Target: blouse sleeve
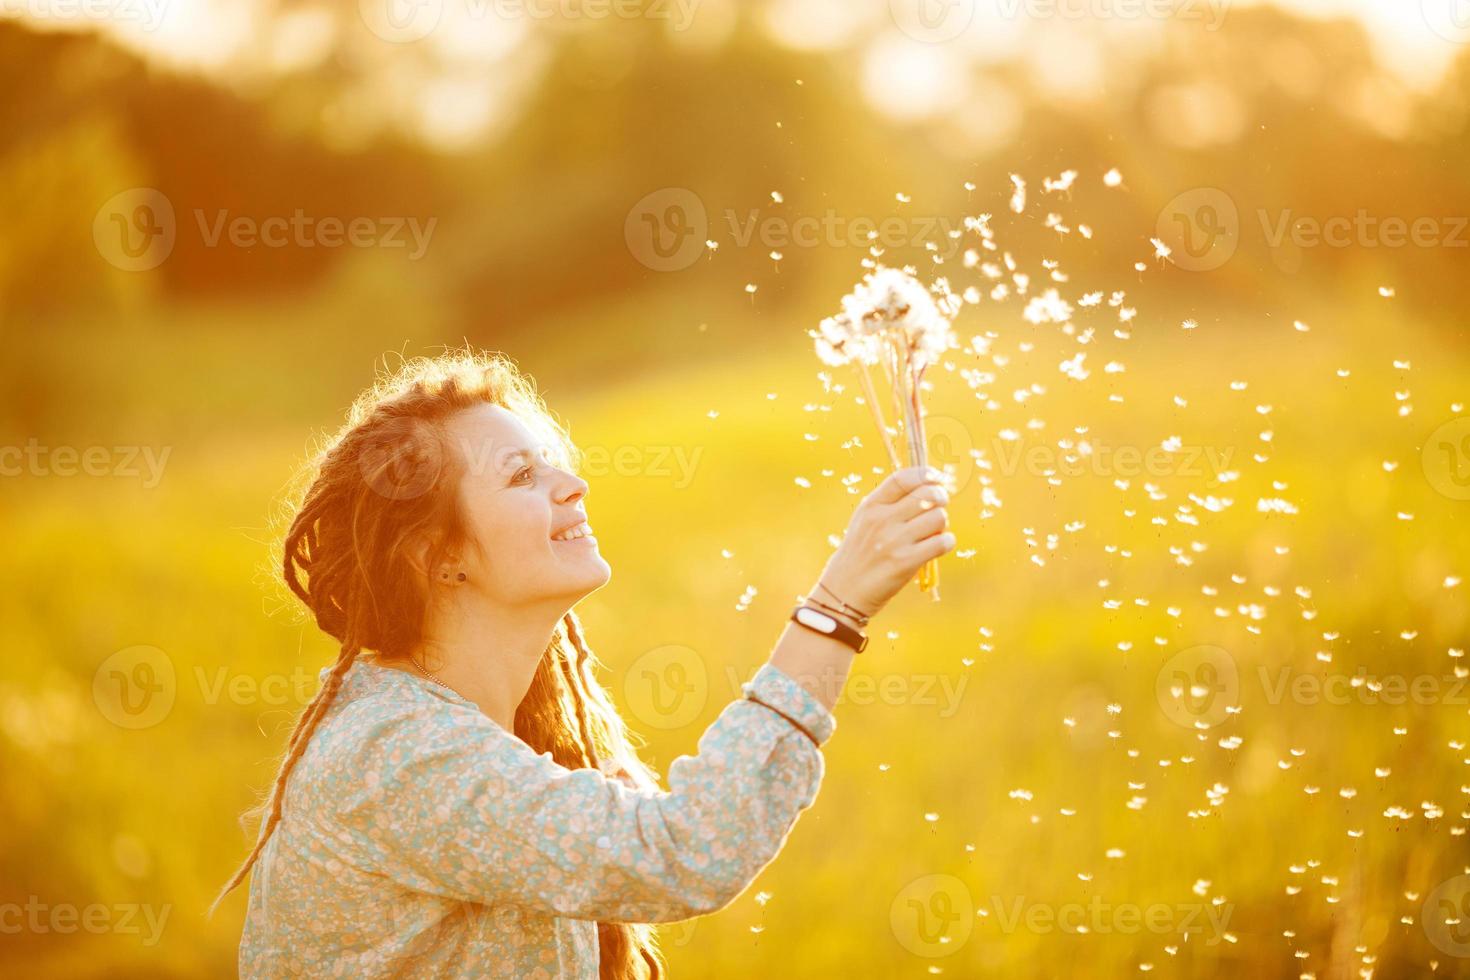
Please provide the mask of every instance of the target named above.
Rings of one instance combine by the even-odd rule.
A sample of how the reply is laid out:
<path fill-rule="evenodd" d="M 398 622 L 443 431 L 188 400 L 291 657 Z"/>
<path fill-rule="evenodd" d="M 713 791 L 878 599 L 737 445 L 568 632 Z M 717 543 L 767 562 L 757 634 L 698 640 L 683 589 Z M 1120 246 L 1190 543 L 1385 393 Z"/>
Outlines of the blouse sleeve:
<path fill-rule="evenodd" d="M 317 774 L 303 784 L 305 809 L 315 814 L 352 862 L 412 889 L 465 901 L 513 905 L 571 918 L 647 923 L 680 920 L 715 911 L 731 903 L 776 855 L 800 813 L 814 802 L 825 766 L 820 747 L 836 730 L 832 714 L 790 676 L 767 662 L 741 689 L 764 704 L 741 697 L 729 704 L 699 739 L 697 755 L 679 757 L 670 765 L 667 790 L 637 790 L 595 768 L 568 771 L 469 705 L 411 702 L 372 697 L 346 706 L 359 712 L 324 745 Z"/>

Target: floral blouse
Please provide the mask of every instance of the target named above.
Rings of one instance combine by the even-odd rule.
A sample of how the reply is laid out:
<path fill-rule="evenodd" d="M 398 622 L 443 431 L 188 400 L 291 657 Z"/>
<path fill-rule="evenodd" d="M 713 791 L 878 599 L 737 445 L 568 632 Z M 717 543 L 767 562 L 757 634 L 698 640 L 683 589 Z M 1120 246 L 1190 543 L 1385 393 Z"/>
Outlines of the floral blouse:
<path fill-rule="evenodd" d="M 637 790 L 597 769 L 566 770 L 488 717 L 471 701 L 426 679 L 360 659 L 350 667 L 338 694 L 289 778 L 281 818 L 252 873 L 238 968 L 242 976 L 597 978 L 597 921 L 648 923 L 679 921 L 719 910 L 734 900 L 776 855 L 800 813 L 814 802 L 825 766 L 819 747 L 836 729 L 832 714 L 793 678 L 766 662 L 699 739 L 697 754 L 672 761 L 666 790 Z"/>

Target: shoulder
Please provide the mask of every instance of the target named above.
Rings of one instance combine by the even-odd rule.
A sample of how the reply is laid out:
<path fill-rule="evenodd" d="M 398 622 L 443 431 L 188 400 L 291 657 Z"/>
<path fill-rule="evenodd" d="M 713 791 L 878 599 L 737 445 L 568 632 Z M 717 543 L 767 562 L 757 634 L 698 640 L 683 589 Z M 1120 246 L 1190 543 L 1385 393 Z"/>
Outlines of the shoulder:
<path fill-rule="evenodd" d="M 308 801 L 330 807 L 367 790 L 373 795 L 407 789 L 467 770 L 492 779 L 498 771 L 510 773 L 525 765 L 525 757 L 537 758 L 532 748 L 471 705 L 451 701 L 408 684 L 401 688 L 361 694 L 329 710 L 298 763 L 299 783 Z"/>

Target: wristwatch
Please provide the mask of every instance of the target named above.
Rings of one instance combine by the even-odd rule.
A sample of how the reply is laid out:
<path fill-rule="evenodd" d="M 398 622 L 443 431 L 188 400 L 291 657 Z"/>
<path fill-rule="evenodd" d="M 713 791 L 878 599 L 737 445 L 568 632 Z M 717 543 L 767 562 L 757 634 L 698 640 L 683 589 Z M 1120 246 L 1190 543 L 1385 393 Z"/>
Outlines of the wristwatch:
<path fill-rule="evenodd" d="M 868 636 L 833 616 L 807 605 L 798 605 L 790 617 L 791 621 L 812 631 L 835 639 L 850 647 L 856 653 L 862 653 L 868 642 Z"/>

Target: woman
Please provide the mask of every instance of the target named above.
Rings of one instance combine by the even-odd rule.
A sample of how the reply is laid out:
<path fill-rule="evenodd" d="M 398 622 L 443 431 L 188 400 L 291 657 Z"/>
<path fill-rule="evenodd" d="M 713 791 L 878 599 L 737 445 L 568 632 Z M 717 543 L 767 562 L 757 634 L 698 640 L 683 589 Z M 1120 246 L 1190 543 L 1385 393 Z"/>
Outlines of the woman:
<path fill-rule="evenodd" d="M 626 727 L 594 675 L 597 665 L 572 606 L 607 583 L 611 573 L 586 522 L 587 484 L 569 468 L 575 447 L 528 380 L 504 357 L 464 353 L 413 361 L 356 400 L 347 422 L 313 464 L 308 487 L 284 542 L 284 579 L 342 651 L 295 727 L 263 814 L 258 843 L 219 896 L 221 900 L 254 868 L 240 953 L 241 976 L 660 977 L 665 972 L 647 923 L 681 920 L 723 909 L 770 863 L 801 811 L 812 805 L 824 769 L 820 747 L 836 728 L 831 712 L 846 678 L 862 626 L 929 560 L 953 548 L 938 473 L 918 467 L 895 472 L 863 501 L 805 604 L 827 632 L 789 622 L 769 659 L 700 738 L 698 755 L 674 760 L 665 792 L 630 745 Z"/>

